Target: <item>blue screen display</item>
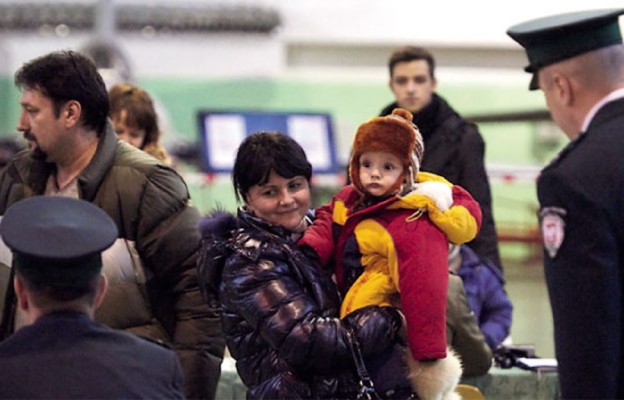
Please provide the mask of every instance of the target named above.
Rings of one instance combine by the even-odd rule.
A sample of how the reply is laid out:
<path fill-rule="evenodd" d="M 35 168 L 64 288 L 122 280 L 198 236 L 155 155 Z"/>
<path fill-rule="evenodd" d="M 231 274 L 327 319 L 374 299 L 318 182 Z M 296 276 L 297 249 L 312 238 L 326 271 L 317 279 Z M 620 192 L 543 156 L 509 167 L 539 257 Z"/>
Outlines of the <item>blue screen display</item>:
<path fill-rule="evenodd" d="M 291 137 L 299 143 L 305 151 L 315 174 L 332 174 L 338 172 L 340 168 L 337 159 L 333 126 L 331 115 L 327 113 L 251 111 L 241 110 L 203 110 L 198 112 L 198 119 L 201 145 L 202 171 L 209 173 L 227 173 L 231 172 L 237 148 L 244 138 L 256 132 L 263 131 L 278 131 Z"/>

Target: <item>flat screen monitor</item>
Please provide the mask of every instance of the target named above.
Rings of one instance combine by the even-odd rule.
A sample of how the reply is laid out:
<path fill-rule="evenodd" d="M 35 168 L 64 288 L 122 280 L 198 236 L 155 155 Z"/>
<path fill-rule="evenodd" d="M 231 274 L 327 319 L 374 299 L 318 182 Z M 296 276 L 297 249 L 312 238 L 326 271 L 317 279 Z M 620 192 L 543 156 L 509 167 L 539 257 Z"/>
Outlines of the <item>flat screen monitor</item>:
<path fill-rule="evenodd" d="M 259 131 L 276 131 L 286 134 L 298 142 L 305 151 L 308 159 L 312 165 L 314 174 L 334 174 L 339 172 L 331 114 L 325 113 L 257 111 L 235 110 L 202 110 L 197 113 L 200 130 L 201 150 L 201 168 L 204 173 L 228 173 L 232 172 L 236 152 L 240 144 L 247 136 Z"/>

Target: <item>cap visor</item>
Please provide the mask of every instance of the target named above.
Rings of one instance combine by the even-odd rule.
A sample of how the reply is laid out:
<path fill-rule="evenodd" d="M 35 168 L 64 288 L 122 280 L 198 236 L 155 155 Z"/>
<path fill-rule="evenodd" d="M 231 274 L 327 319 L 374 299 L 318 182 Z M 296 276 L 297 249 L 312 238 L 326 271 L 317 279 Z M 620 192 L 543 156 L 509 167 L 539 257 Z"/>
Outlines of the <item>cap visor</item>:
<path fill-rule="evenodd" d="M 533 91 L 534 90 L 538 90 L 539 88 L 539 84 L 538 73 L 536 72 L 535 71 L 532 75 L 532 77 L 529 86 L 529 90 Z"/>

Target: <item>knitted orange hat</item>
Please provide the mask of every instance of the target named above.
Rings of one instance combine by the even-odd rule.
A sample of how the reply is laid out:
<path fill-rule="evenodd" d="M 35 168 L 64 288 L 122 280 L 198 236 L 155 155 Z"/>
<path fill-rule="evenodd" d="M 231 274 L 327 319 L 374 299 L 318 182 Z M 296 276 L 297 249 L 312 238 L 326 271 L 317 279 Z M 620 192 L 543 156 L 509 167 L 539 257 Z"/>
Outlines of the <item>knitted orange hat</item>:
<path fill-rule="evenodd" d="M 407 178 L 413 182 L 418 172 L 424 151 L 423 139 L 417 127 L 412 121 L 413 115 L 408 111 L 397 107 L 389 116 L 373 118 L 358 127 L 353 145 L 349 169 L 350 180 L 358 190 L 363 191 L 363 186 L 360 180 L 359 158 L 364 152 L 371 151 L 387 152 L 393 154 L 402 162 L 404 169 L 403 175 L 386 194 L 396 192 Z"/>

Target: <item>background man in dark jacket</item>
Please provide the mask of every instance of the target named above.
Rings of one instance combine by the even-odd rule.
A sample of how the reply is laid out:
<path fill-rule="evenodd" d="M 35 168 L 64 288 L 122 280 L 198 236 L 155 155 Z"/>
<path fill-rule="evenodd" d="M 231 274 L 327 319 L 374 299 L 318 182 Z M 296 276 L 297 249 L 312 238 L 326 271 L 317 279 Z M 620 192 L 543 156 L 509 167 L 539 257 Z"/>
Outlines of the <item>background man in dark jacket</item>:
<path fill-rule="evenodd" d="M 624 9 L 603 9 L 557 15 L 530 21 L 511 27 L 507 33 L 526 49 L 529 65 L 525 70 L 534 74 L 529 89 L 541 89 L 554 120 L 572 142 L 541 172 L 537 185 L 544 250 L 545 275 L 552 307 L 561 394 L 564 399 L 603 399 L 624 398 L 624 164 L 621 160 L 624 149 L 624 48 L 618 20 Z"/>
<path fill-rule="evenodd" d="M 466 121 L 441 97 L 436 94 L 435 62 L 433 56 L 426 49 L 410 46 L 405 46 L 395 50 L 389 58 L 390 87 L 396 100 L 381 111 L 381 116 L 390 115 L 395 107 L 405 108 L 413 114 L 413 121 L 419 128 L 424 140 L 425 150 L 421 166 L 422 170 L 438 174 L 468 190 L 481 207 L 483 215 L 483 220 L 480 232 L 475 239 L 468 244 L 478 254 L 501 268 L 496 229 L 492 213 L 492 203 L 489 183 L 484 164 L 485 144 L 475 125 Z"/>
<path fill-rule="evenodd" d="M 146 340 L 93 322 L 94 310 L 100 304 L 107 287 L 106 278 L 101 274 L 102 264 L 101 252 L 117 239 L 117 227 L 107 214 L 89 202 L 63 197 L 37 196 L 17 203 L 8 209 L 0 225 L 0 233 L 13 253 L 14 285 L 19 307 L 25 315 L 28 324 L 0 344 L 0 398 L 110 398 L 183 399 L 180 365 L 174 352 Z"/>
<path fill-rule="evenodd" d="M 97 322 L 171 344 L 180 359 L 184 376 L 186 396 L 190 398 L 214 398 L 219 376 L 224 347 L 219 314 L 203 301 L 197 281 L 196 263 L 200 240 L 197 223 L 200 216 L 198 210 L 191 206 L 186 184 L 176 172 L 145 153 L 118 139 L 107 116 L 109 109 L 108 95 L 103 81 L 92 61 L 79 53 L 67 50 L 48 54 L 27 63 L 16 73 L 15 83 L 23 91 L 20 101 L 22 112 L 17 128 L 27 140 L 29 148 L 15 157 L 0 173 L 0 216 L 12 204 L 35 195 L 58 195 L 83 199 L 101 207 L 115 222 L 120 233 L 113 246 L 103 254 L 103 272 L 111 286 L 95 316 Z M 0 338 L 6 337 L 23 324 L 22 317 L 15 306 L 15 296 L 8 290 L 0 327 Z M 0 274 L 0 292 L 10 286 L 6 271 Z M 0 263 L 11 266 L 10 254 L 0 251 Z"/>

